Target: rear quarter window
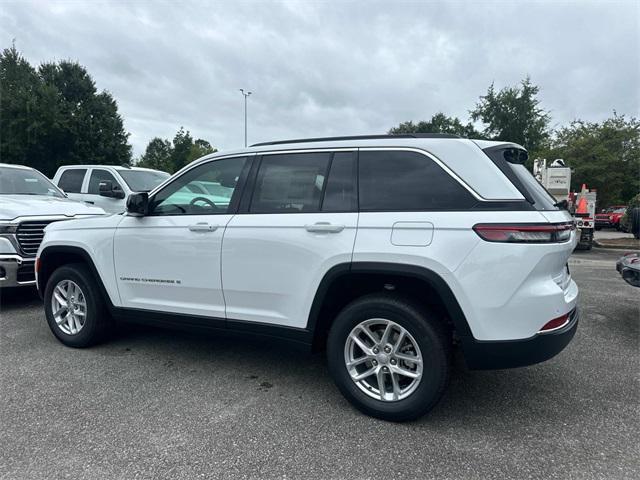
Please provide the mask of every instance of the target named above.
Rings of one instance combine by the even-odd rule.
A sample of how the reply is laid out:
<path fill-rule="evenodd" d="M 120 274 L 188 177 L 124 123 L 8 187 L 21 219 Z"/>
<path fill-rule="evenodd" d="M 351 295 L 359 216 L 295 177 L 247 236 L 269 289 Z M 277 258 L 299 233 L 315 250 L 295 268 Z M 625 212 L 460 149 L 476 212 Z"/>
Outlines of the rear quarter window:
<path fill-rule="evenodd" d="M 417 152 L 401 151 L 361 151 L 359 155 L 359 199 L 361 211 L 408 211 L 431 210 L 465 210 L 473 207 L 476 201 L 469 191 L 430 158 Z"/>

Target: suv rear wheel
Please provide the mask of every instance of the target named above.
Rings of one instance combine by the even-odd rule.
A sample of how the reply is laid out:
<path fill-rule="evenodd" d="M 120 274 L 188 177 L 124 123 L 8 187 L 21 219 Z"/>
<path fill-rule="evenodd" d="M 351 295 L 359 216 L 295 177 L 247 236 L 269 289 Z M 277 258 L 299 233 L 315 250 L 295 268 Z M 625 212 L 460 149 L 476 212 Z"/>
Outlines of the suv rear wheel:
<path fill-rule="evenodd" d="M 329 369 L 339 389 L 352 404 L 364 413 L 386 420 L 395 421 L 404 421 L 418 418 L 433 408 L 441 397 L 448 382 L 450 366 L 450 339 L 444 327 L 431 312 L 410 300 L 386 294 L 376 294 L 363 297 L 346 306 L 336 318 L 329 333 L 327 348 Z"/>
<path fill-rule="evenodd" d="M 71 347 L 87 347 L 95 344 L 103 340 L 111 325 L 111 320 L 104 304 L 104 300 L 94 277 L 84 264 L 69 264 L 56 269 L 48 280 L 44 296 L 44 305 L 47 322 L 53 334 L 64 344 Z"/>

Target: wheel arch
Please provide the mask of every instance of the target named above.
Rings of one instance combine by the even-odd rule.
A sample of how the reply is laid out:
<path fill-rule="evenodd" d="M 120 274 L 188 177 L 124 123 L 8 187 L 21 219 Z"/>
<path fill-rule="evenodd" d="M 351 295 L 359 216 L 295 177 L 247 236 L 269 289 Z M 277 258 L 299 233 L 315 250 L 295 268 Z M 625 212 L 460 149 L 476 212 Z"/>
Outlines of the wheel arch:
<path fill-rule="evenodd" d="M 38 257 L 39 263 L 37 278 L 37 286 L 40 296 L 43 297 L 48 280 L 55 270 L 61 266 L 73 263 L 81 263 L 86 265 L 92 273 L 109 308 L 113 310 L 113 303 L 105 287 L 101 277 L 90 254 L 85 249 L 75 246 L 52 245 L 44 248 Z"/>
<path fill-rule="evenodd" d="M 445 280 L 437 273 L 427 268 L 413 265 L 382 262 L 354 262 L 339 264 L 333 267 L 325 274 L 319 285 L 310 310 L 307 325 L 312 341 L 312 350 L 317 351 L 323 349 L 327 333 L 337 313 L 349 302 L 363 295 L 377 291 L 384 291 L 385 287 L 392 285 L 395 289 L 397 282 L 401 283 L 401 288 L 410 289 L 417 301 L 441 308 L 451 323 L 450 328 L 454 329 L 458 337 L 473 337 L 465 315 L 453 292 Z M 426 289 L 421 297 L 415 297 L 416 289 Z"/>

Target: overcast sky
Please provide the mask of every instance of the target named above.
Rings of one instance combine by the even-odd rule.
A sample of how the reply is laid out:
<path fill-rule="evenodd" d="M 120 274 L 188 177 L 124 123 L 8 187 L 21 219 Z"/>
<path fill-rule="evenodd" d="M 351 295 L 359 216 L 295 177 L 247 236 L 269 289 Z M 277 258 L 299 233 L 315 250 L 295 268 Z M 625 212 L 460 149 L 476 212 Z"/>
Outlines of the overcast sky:
<path fill-rule="evenodd" d="M 100 89 L 109 90 L 117 101 L 136 156 L 155 135 L 171 139 L 180 125 L 224 151 L 243 145 L 242 88 L 254 91 L 249 100 L 249 142 L 310 136 L 383 133 L 401 121 L 427 119 L 439 111 L 468 120 L 468 112 L 492 81 L 499 88 L 516 83 L 528 74 L 539 87 L 543 107 L 551 111 L 554 127 L 578 118 L 599 122 L 614 111 L 638 116 L 640 108 L 640 2 L 503 2 L 178 2 L 139 1 L 99 3 L 94 1 L 0 2 L 0 39 L 3 49 L 15 38 L 17 47 L 31 63 L 72 58 L 87 67 Z"/>

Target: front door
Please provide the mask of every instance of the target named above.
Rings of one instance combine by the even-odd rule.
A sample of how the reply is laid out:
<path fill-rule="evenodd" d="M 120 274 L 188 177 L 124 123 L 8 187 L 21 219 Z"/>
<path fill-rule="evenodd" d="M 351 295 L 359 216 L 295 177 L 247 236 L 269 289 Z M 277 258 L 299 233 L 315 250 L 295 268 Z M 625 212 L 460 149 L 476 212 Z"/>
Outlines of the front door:
<path fill-rule="evenodd" d="M 223 319 L 225 310 L 220 271 L 221 248 L 224 231 L 235 210 L 240 190 L 241 176 L 248 162 L 247 156 L 212 160 L 188 170 L 168 184 L 149 200 L 149 214 L 143 217 L 126 216 L 116 230 L 114 243 L 115 271 L 121 302 L 124 307 L 202 316 Z"/>
<path fill-rule="evenodd" d="M 101 196 L 99 190 L 100 182 L 105 181 L 111 182 L 113 187 L 122 190 L 122 186 L 110 172 L 104 169 L 94 168 L 90 171 L 89 180 L 86 193 L 83 196 L 83 200 L 87 203 L 100 207 L 108 213 L 122 213 L 124 210 L 125 200 L 120 198 Z"/>

